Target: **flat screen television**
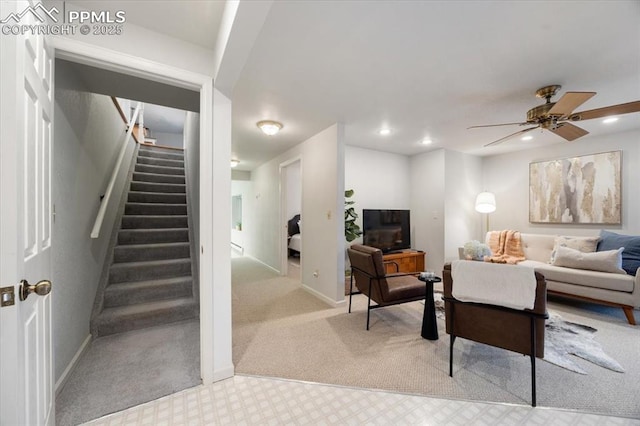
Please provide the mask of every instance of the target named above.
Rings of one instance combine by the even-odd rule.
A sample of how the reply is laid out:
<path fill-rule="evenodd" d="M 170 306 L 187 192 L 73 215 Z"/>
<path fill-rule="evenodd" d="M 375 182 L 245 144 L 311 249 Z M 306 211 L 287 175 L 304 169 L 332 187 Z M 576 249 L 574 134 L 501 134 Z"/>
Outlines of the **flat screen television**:
<path fill-rule="evenodd" d="M 411 248 L 410 233 L 410 210 L 405 210 L 363 209 L 363 244 L 369 246 L 379 248 L 385 253 Z"/>

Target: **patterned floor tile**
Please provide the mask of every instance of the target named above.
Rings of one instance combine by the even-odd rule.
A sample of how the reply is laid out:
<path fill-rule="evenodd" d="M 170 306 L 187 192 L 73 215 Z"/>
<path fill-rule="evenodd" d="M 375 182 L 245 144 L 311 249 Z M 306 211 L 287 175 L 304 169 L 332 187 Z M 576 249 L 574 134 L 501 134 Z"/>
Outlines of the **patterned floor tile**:
<path fill-rule="evenodd" d="M 368 425 L 507 425 L 556 426 L 583 425 L 640 426 L 640 420 L 611 417 L 561 410 L 522 406 L 441 399 L 387 392 L 297 382 L 285 380 L 243 376 L 234 377 L 208 386 L 199 386 L 86 423 L 92 426 L 191 425 L 195 426 L 208 425 Z"/>

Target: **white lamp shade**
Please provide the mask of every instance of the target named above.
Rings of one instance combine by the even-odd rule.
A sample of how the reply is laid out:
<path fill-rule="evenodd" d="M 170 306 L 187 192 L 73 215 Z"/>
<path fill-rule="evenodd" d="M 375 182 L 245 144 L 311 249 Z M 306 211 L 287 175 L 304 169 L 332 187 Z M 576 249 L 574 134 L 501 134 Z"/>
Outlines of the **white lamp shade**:
<path fill-rule="evenodd" d="M 482 213 L 493 213 L 496 209 L 496 204 L 495 195 L 490 192 L 483 192 L 477 195 L 475 206 L 476 211 Z"/>

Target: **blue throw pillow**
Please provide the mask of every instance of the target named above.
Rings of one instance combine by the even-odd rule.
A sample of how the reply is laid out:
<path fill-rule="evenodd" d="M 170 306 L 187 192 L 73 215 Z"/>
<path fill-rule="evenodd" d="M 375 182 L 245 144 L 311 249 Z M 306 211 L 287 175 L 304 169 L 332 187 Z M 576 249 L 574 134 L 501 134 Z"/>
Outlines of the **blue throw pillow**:
<path fill-rule="evenodd" d="M 640 236 L 633 236 L 623 235 L 612 232 L 601 230 L 600 237 L 597 248 L 597 251 L 601 251 L 614 250 L 624 246 L 622 254 L 622 268 L 630 275 L 636 275 L 637 270 L 640 266 Z"/>

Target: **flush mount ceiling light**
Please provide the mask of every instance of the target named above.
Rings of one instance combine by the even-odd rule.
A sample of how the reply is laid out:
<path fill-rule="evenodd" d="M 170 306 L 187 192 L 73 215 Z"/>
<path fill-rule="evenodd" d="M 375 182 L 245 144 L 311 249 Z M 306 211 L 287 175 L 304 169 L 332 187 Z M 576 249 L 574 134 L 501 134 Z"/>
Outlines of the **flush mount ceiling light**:
<path fill-rule="evenodd" d="M 520 139 L 524 141 L 532 140 L 533 138 L 533 136 L 529 135 L 525 136 Z"/>
<path fill-rule="evenodd" d="M 276 121 L 268 120 L 264 120 L 257 122 L 257 126 L 262 130 L 262 132 L 269 136 L 272 136 L 276 134 L 283 128 L 282 124 Z"/>
<path fill-rule="evenodd" d="M 424 139 L 420 142 L 423 145 L 429 145 L 433 143 L 432 139 L 426 138 Z"/>
<path fill-rule="evenodd" d="M 392 131 L 388 128 L 381 128 L 378 133 L 383 136 L 389 135 L 391 132 Z"/>
<path fill-rule="evenodd" d="M 230 162 L 230 167 L 233 168 L 237 167 L 239 165 L 240 161 L 236 159 L 232 159 Z"/>
<path fill-rule="evenodd" d="M 614 123 L 614 122 L 618 121 L 618 117 L 610 117 L 603 120 L 603 123 L 608 124 Z"/>

